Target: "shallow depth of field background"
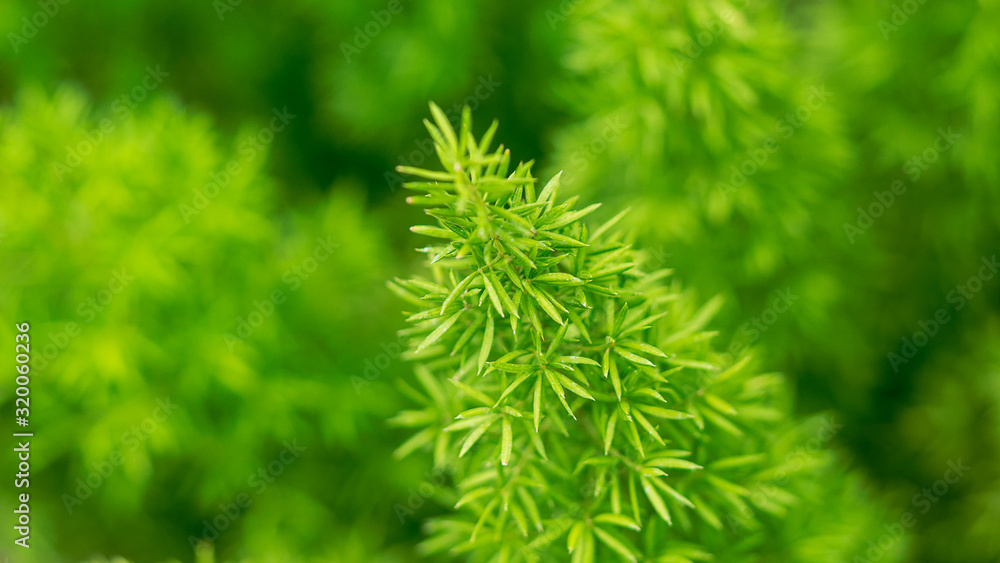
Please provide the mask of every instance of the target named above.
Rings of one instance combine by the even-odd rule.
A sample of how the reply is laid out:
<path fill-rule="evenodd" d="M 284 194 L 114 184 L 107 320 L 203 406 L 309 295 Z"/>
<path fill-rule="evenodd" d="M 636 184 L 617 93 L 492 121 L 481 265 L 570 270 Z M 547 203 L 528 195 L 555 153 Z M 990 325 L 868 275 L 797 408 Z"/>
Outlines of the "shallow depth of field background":
<path fill-rule="evenodd" d="M 430 466 L 426 457 L 392 458 L 406 434 L 385 421 L 410 402 L 396 384 L 409 370 L 398 357 L 399 304 L 383 282 L 418 268 L 420 238 L 407 231 L 422 215 L 406 206 L 395 165 L 436 166 L 421 122 L 432 99 L 454 118 L 469 103 L 479 133 L 499 118 L 498 138 L 520 159 L 536 159 L 545 176 L 564 169 L 564 194 L 605 202 L 605 216 L 630 205 L 629 227 L 703 299 L 724 295 L 717 345 L 741 354 L 750 345 L 767 368 L 788 374 L 801 416 L 828 413 L 842 426 L 824 447 L 838 451 L 888 516 L 873 542 L 911 511 L 917 520 L 899 546 L 911 561 L 1000 561 L 1000 164 L 1000 4 L 997 0 L 714 2 L 580 0 L 500 3 L 392 0 L 244 2 L 178 0 L 162 3 L 9 0 L 0 5 L 0 343 L 12 351 L 15 321 L 32 323 L 32 550 L 13 549 L 13 488 L 7 483 L 0 501 L 0 556 L 18 562 L 57 562 L 120 555 L 138 562 L 195 559 L 188 538 L 214 534 L 216 560 L 391 562 L 416 561 L 422 519 L 447 510 L 419 492 Z M 13 370 L 4 368 L 2 429 L 13 428 Z M 6 484 L 15 460 L 5 445 L 0 467 Z"/>

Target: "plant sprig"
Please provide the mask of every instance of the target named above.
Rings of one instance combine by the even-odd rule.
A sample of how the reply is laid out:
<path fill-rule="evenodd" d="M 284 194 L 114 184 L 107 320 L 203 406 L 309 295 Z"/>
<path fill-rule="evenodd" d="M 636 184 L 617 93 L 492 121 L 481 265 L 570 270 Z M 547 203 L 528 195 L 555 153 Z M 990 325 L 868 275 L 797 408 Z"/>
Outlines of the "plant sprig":
<path fill-rule="evenodd" d="M 407 358 L 415 361 L 425 409 L 397 417 L 396 423 L 418 430 L 397 452 L 400 456 L 433 447 L 436 466 L 448 467 L 454 479 L 455 515 L 433 521 L 425 550 L 472 555 L 475 560 L 526 561 L 571 556 L 573 561 L 658 557 L 665 561 L 690 561 L 704 530 L 722 530 L 724 514 L 754 503 L 745 484 L 767 459 L 760 440 L 750 439 L 765 418 L 775 416 L 763 381 L 754 381 L 744 361 L 721 371 L 704 326 L 717 304 L 713 302 L 697 311 L 671 280 L 671 270 L 644 270 L 645 258 L 618 227 L 624 211 L 592 229 L 586 224 L 600 204 L 578 208 L 575 196 L 561 202 L 559 174 L 539 188 L 529 163 L 513 165 L 505 147 L 489 148 L 499 125 L 495 122 L 478 142 L 473 136 L 470 110 L 465 108 L 458 132 L 432 103 L 432 121 L 424 120 L 444 170 L 398 167 L 418 180 L 402 184 L 416 193 L 406 201 L 423 208 L 434 224 L 412 227 L 413 232 L 432 239 L 427 248 L 429 277 L 390 281 L 390 287 L 410 305 Z M 749 406 L 754 416 L 740 417 L 743 406 Z"/>

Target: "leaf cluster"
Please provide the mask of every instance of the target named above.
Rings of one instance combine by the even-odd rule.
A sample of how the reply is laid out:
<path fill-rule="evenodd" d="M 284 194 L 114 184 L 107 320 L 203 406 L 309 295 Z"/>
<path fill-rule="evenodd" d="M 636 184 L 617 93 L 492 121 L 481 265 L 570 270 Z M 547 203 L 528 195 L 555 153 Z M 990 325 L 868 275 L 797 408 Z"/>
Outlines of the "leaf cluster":
<path fill-rule="evenodd" d="M 747 484 L 767 465 L 766 426 L 782 416 L 771 400 L 777 377 L 749 373 L 747 357 L 730 366 L 718 366 L 705 326 L 719 305 L 717 299 L 695 310 L 667 269 L 646 269 L 647 258 L 617 226 L 626 210 L 593 227 L 586 222 L 600 205 L 580 207 L 576 198 L 559 199 L 560 175 L 541 185 L 531 174 L 531 162 L 512 165 L 509 150 L 491 147 L 497 122 L 476 141 L 467 107 L 457 132 L 437 106 L 430 106 L 434 121 L 425 121 L 444 171 L 401 167 L 400 171 L 417 178 L 403 186 L 418 193 L 407 202 L 424 208 L 431 224 L 411 228 L 433 241 L 425 248 L 429 275 L 388 284 L 407 303 L 407 358 L 415 362 L 416 385 L 402 384 L 419 408 L 400 413 L 393 421 L 415 432 L 396 452 L 401 457 L 418 450 L 433 450 L 434 464 L 449 471 L 452 482 L 435 492 L 440 501 L 454 503 L 455 514 L 430 522 L 425 552 L 472 553 L 474 559 L 504 561 L 560 560 L 570 553 L 573 561 L 624 560 L 698 561 L 707 557 L 703 535 L 723 533 L 728 513 L 781 512 L 781 498 L 752 499 Z"/>

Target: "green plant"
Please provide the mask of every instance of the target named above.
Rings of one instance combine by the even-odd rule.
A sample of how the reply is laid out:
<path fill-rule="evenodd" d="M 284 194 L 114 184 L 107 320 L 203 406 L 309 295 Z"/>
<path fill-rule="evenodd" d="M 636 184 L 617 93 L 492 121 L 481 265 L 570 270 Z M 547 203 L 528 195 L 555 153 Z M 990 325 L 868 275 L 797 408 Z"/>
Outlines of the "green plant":
<path fill-rule="evenodd" d="M 25 87 L 14 106 L 0 108 L 0 286 L 0 337 L 13 341 L 15 319 L 31 322 L 32 404 L 30 430 L 51 440 L 32 468 L 42 486 L 32 481 L 32 518 L 47 524 L 32 529 L 31 549 L 16 556 L 19 563 L 73 561 L 94 553 L 117 554 L 135 561 L 157 561 L 170 556 L 190 562 L 193 540 L 216 538 L 220 562 L 248 554 L 265 561 L 305 561 L 322 556 L 335 561 L 377 561 L 385 545 L 397 540 L 374 531 L 384 517 L 366 494 L 325 496 L 330 481 L 357 483 L 357 490 L 393 490 L 397 475 L 379 475 L 365 469 L 391 457 L 391 448 L 375 446 L 361 438 L 369 420 L 383 420 L 398 410 L 376 380 L 365 393 L 356 393 L 350 379 L 365 358 L 376 357 L 392 295 L 370 296 L 372 286 L 392 269 L 386 240 L 368 215 L 356 188 L 340 184 L 331 196 L 305 209 L 285 209 L 276 204 L 276 181 L 262 172 L 268 155 L 240 153 L 239 146 L 256 127 L 235 135 L 218 134 L 204 114 L 186 112 L 170 98 L 152 97 L 126 119 L 92 108 L 89 97 L 66 86 L 51 93 Z M 266 466 L 292 441 L 308 449 L 272 483 L 250 475 Z M 222 514 L 220 505 L 241 509 L 223 530 L 211 522 Z M 0 562 L 18 533 L 11 527 L 1 532 Z M 0 408 L 15 412 L 14 387 L 0 397 Z M 3 497 L 0 510 L 15 510 L 15 496 Z M 234 505 L 241 494 L 251 495 L 250 508 Z M 345 396 L 353 398 L 341 408 L 328 408 Z M 67 151 L 83 152 L 79 161 L 67 159 Z M 212 193 L 213 176 L 226 181 Z M 304 514 L 309 522 L 286 527 Z M 66 172 L 55 163 L 76 164 Z M 112 122 L 110 134 L 99 124 Z"/>
<path fill-rule="evenodd" d="M 408 198 L 438 224 L 410 229 L 440 241 L 426 248 L 429 275 L 388 284 L 410 307 L 409 352 L 421 390 L 404 383 L 403 388 L 424 408 L 401 412 L 393 422 L 418 430 L 397 452 L 400 457 L 422 448 L 433 449 L 435 467 L 446 469 L 452 480 L 433 493 L 442 501 L 455 503 L 456 513 L 431 521 L 424 552 L 472 553 L 474 560 L 531 561 L 566 558 L 567 547 L 574 561 L 651 558 L 666 561 L 696 561 L 710 554 L 753 552 L 752 542 L 736 542 L 732 514 L 781 515 L 789 499 L 780 493 L 754 496 L 749 492 L 772 462 L 767 446 L 784 419 L 782 378 L 752 373 L 749 356 L 722 367 L 705 326 L 719 304 L 718 299 L 696 309 L 665 269 L 646 271 L 646 258 L 616 226 L 625 211 L 594 228 L 584 222 L 600 205 L 576 209 L 577 198 L 559 202 L 559 174 L 538 190 L 528 162 L 511 168 L 509 150 L 490 148 L 497 122 L 477 141 L 472 135 L 468 109 L 456 133 L 440 109 L 431 105 L 434 122 L 425 121 L 445 171 L 399 168 L 418 179 L 404 186 L 423 194 Z M 740 523 L 754 529 L 759 518 Z"/>

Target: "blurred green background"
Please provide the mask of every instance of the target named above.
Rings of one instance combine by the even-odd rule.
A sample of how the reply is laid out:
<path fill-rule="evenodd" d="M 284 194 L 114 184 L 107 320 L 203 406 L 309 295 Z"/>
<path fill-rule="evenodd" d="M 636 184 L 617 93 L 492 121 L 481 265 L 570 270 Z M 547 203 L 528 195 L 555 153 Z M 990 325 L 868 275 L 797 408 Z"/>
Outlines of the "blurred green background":
<path fill-rule="evenodd" d="M 878 506 L 861 515 L 823 502 L 848 493 L 841 478 L 816 483 L 833 489 L 788 518 L 788 527 L 867 522 L 856 544 L 830 561 L 874 560 L 870 546 L 908 510 L 917 515 L 902 556 L 912 561 L 1000 562 L 1000 164 L 1000 0 L 795 2 L 595 0 L 490 3 L 398 0 L 250 2 L 215 0 L 134 3 L 117 0 L 7 0 L 0 13 L 0 336 L 12 367 L 15 323 L 32 323 L 32 549 L 15 548 L 12 525 L 2 526 L 0 556 L 18 562 L 52 562 L 123 556 L 135 561 L 195 560 L 194 538 L 213 540 L 216 561 L 416 561 L 422 520 L 448 509 L 418 491 L 434 478 L 427 459 L 391 457 L 407 434 L 385 422 L 409 402 L 396 385 L 410 370 L 399 358 L 400 306 L 383 281 L 416 269 L 419 240 L 407 230 L 421 215 L 406 206 L 395 165 L 435 166 L 421 121 L 433 99 L 454 119 L 469 104 L 479 132 L 499 118 L 498 138 L 521 160 L 536 158 L 546 174 L 564 170 L 564 193 L 604 202 L 607 215 L 627 206 L 639 241 L 703 298 L 726 297 L 716 322 L 721 346 L 736 355 L 753 345 L 760 366 L 788 375 L 798 414 L 831 416 L 843 426 L 829 445 L 839 465 Z M 4 418 L 14 423 L 14 375 L 0 389 Z M 13 522 L 14 490 L 8 483 L 0 500 L 0 513 Z M 934 488 L 957 465 L 969 467 L 955 482 Z M 0 461 L 4 476 L 17 472 L 10 450 Z"/>

